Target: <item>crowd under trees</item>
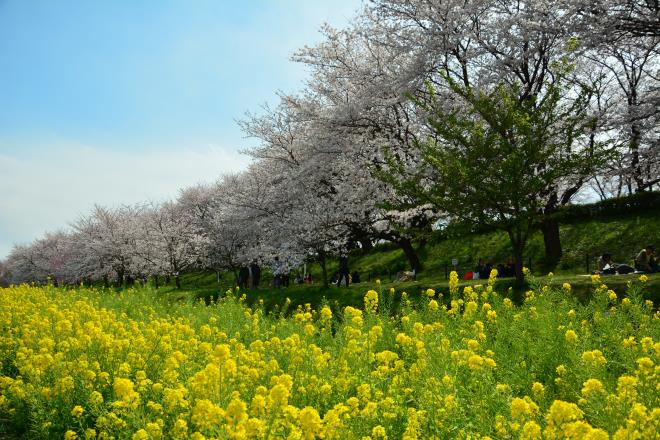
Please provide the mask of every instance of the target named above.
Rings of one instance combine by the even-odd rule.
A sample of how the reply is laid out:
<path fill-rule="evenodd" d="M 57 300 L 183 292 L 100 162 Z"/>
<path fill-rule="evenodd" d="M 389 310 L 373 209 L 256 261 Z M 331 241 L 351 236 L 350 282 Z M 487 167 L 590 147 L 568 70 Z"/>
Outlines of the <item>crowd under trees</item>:
<path fill-rule="evenodd" d="M 253 159 L 246 171 L 221 177 L 216 183 L 183 189 L 175 201 L 95 209 L 63 231 L 49 233 L 28 245 L 17 245 L 0 267 L 1 277 L 12 283 L 53 280 L 62 283 L 101 280 L 122 284 L 127 278 L 174 277 L 190 270 L 233 271 L 252 262 L 267 264 L 276 256 L 289 268 L 314 260 L 325 269 L 326 260 L 356 248 L 368 249 L 383 240 L 400 246 L 414 271 L 424 270 L 415 248 L 432 230 L 447 224 L 484 225 L 508 232 L 520 279 L 525 244 L 532 231 L 543 231 L 547 264 L 557 264 L 562 253 L 558 225 L 552 214 L 585 192 L 606 198 L 654 190 L 660 183 L 660 26 L 657 0 L 553 1 L 374 0 L 366 3 L 344 30 L 323 26 L 321 43 L 298 50 L 291 59 L 308 66 L 310 74 L 302 91 L 280 95 L 278 104 L 246 116 L 240 125 L 246 135 L 258 140 L 258 146 L 243 152 Z"/>

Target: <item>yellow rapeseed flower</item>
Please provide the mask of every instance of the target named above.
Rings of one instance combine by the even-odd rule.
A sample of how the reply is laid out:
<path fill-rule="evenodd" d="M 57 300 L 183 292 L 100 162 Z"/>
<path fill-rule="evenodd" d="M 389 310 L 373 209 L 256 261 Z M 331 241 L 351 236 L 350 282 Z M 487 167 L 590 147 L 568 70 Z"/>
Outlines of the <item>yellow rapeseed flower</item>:
<path fill-rule="evenodd" d="M 591 351 L 587 351 L 582 354 L 582 360 L 586 363 L 598 367 L 605 365 L 607 361 L 603 354 L 600 350 L 596 349 Z"/>
<path fill-rule="evenodd" d="M 483 357 L 479 355 L 473 354 L 468 359 L 468 365 L 470 369 L 476 370 L 481 369 L 484 364 L 484 359 Z"/>
<path fill-rule="evenodd" d="M 581 392 L 584 397 L 589 397 L 594 395 L 599 394 L 604 392 L 604 387 L 601 381 L 597 379 L 591 378 L 584 382 Z"/>
<path fill-rule="evenodd" d="M 545 388 L 540 382 L 534 382 L 532 385 L 532 391 L 535 395 L 540 397 L 541 396 L 544 394 Z"/>
<path fill-rule="evenodd" d="M 386 429 L 381 425 L 376 425 L 372 430 L 372 435 L 374 439 L 380 439 L 387 440 L 388 437 L 386 433 Z"/>
<path fill-rule="evenodd" d="M 524 398 L 520 398 L 516 397 L 512 399 L 510 406 L 511 412 L 511 417 L 515 419 L 523 419 L 535 416 L 538 413 L 539 409 L 538 405 L 532 401 L 529 397 L 525 396 Z"/>
<path fill-rule="evenodd" d="M 77 405 L 75 406 L 74 406 L 71 412 L 71 415 L 77 418 L 81 417 L 84 411 L 84 410 L 81 405 Z"/>
<path fill-rule="evenodd" d="M 575 343 L 577 340 L 577 335 L 575 332 L 575 331 L 568 329 L 565 333 L 565 338 L 567 342 L 571 343 Z"/>
<path fill-rule="evenodd" d="M 624 347 L 629 348 L 636 346 L 637 342 L 634 336 L 629 336 L 631 337 L 624 338 L 623 343 Z"/>
<path fill-rule="evenodd" d="M 521 430 L 519 440 L 540 440 L 543 438 L 541 428 L 535 421 L 529 421 L 524 424 Z"/>
<path fill-rule="evenodd" d="M 151 438 L 150 437 L 147 431 L 143 429 L 141 429 L 139 430 L 133 434 L 132 439 L 133 440 L 148 440 Z"/>
<path fill-rule="evenodd" d="M 369 290 L 364 297 L 365 310 L 370 312 L 374 312 L 377 310 L 378 304 L 378 294 L 379 293 L 374 290 Z"/>
<path fill-rule="evenodd" d="M 450 272 L 449 283 L 449 290 L 452 297 L 456 295 L 458 292 L 458 275 L 456 271 L 452 271 Z"/>
<path fill-rule="evenodd" d="M 546 416 L 547 425 L 558 427 L 566 423 L 582 419 L 584 413 L 576 404 L 558 400 L 554 400 Z"/>

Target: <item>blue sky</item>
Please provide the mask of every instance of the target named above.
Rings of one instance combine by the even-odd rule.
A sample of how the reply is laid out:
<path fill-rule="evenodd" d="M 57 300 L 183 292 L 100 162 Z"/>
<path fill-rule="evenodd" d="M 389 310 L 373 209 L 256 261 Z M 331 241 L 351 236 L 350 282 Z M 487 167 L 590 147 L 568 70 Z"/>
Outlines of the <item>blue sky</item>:
<path fill-rule="evenodd" d="M 305 68 L 288 60 L 296 49 L 319 41 L 318 28 L 325 22 L 338 27 L 345 26 L 360 6 L 360 0 L 144 1 L 94 1 L 0 0 L 0 212 L 0 258 L 6 257 L 13 243 L 29 242 L 47 231 L 62 228 L 96 204 L 114 205 L 175 197 L 179 188 L 216 179 L 221 173 L 242 170 L 249 160 L 237 152 L 255 141 L 244 139 L 235 121 L 247 111 L 257 111 L 264 102 L 276 103 L 276 91 L 299 91 L 306 74 Z"/>

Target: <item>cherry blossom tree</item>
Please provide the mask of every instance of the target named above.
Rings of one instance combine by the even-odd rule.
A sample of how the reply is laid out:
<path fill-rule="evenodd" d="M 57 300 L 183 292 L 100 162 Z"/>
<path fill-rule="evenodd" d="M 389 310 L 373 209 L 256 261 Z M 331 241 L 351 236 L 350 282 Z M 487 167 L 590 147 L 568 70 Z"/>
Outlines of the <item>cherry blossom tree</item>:
<path fill-rule="evenodd" d="M 71 242 L 67 233 L 63 231 L 48 233 L 43 237 L 27 245 L 18 245 L 13 248 L 7 260 L 10 282 L 14 284 L 29 282 L 45 283 L 51 280 L 55 285 L 76 283 L 78 275 L 70 270 L 70 264 L 72 252 Z"/>
<path fill-rule="evenodd" d="M 390 158 L 388 170 L 380 175 L 395 185 L 398 190 L 431 204 L 441 206 L 455 217 L 480 226 L 486 225 L 504 230 L 509 234 L 516 265 L 516 277 L 519 284 L 523 282 L 522 262 L 525 246 L 540 216 L 537 207 L 547 203 L 547 198 L 554 195 L 547 191 L 556 181 L 598 168 L 599 163 L 606 158 L 607 149 L 597 146 L 592 150 L 575 148 L 573 138 L 584 136 L 586 126 L 590 123 L 587 112 L 589 91 L 584 89 L 576 99 L 566 103 L 561 99 L 565 90 L 561 80 L 547 84 L 538 96 L 538 101 L 518 100 L 519 90 L 504 84 L 492 91 L 476 90 L 446 77 L 449 86 L 465 104 L 449 112 L 442 101 L 435 104 L 418 103 L 429 115 L 429 120 L 438 137 L 417 145 L 431 173 L 410 174 L 398 160 Z"/>
<path fill-rule="evenodd" d="M 0 287 L 8 287 L 9 285 L 9 270 L 5 261 L 0 261 Z"/>
<path fill-rule="evenodd" d="M 610 138 L 622 154 L 604 170 L 603 180 L 614 180 L 619 188 L 623 187 L 629 194 L 651 189 L 660 182 L 660 109 L 660 35 L 645 31 L 633 32 L 630 24 L 645 13 L 645 22 L 658 21 L 658 3 L 621 0 L 614 0 L 599 3 L 575 1 L 576 7 L 582 18 L 577 27 L 580 43 L 584 49 L 584 58 L 603 75 L 609 85 L 607 92 L 612 103 L 603 118 Z"/>
<path fill-rule="evenodd" d="M 135 223 L 142 209 L 140 206 L 123 206 L 113 209 L 96 205 L 89 216 L 80 218 L 73 226 L 76 233 L 76 240 L 86 258 L 80 262 L 80 271 L 94 278 L 102 278 L 106 280 L 114 274 L 117 285 L 121 286 L 124 282 L 126 276 L 135 276 L 139 273 L 137 258 L 137 229 Z"/>
<path fill-rule="evenodd" d="M 157 275 L 174 276 L 178 287 L 180 273 L 197 268 L 232 271 L 237 278 L 239 268 L 257 260 L 264 265 L 278 256 L 281 266 L 292 268 L 309 259 L 320 262 L 327 285 L 326 260 L 358 246 L 368 250 L 375 241 L 386 240 L 401 246 L 413 270 L 423 269 L 415 248 L 442 218 L 443 222 L 476 220 L 510 226 L 515 215 L 485 209 L 477 216 L 467 216 L 438 200 L 438 184 L 448 185 L 448 170 L 433 161 L 448 152 L 482 165 L 479 157 L 498 157 L 500 145 L 476 141 L 460 150 L 447 134 L 459 131 L 490 133 L 517 147 L 508 153 L 535 160 L 528 170 L 514 167 L 516 174 L 498 175 L 500 191 L 518 191 L 509 185 L 524 176 L 532 187 L 541 179 L 524 210 L 530 229 L 511 233 L 516 259 L 530 230 L 543 231 L 547 265 L 554 265 L 562 255 L 559 226 L 553 214 L 577 195 L 589 182 L 601 196 L 653 189 L 660 181 L 659 113 L 657 2 L 627 0 L 585 1 L 510 0 L 467 2 L 460 0 L 371 0 L 344 30 L 323 26 L 321 42 L 297 50 L 292 59 L 309 67 L 305 89 L 296 94 L 280 92 L 278 104 L 247 114 L 240 124 L 245 134 L 259 144 L 243 151 L 254 160 L 244 172 L 222 176 L 216 183 L 184 188 L 175 202 L 115 208 L 97 208 L 74 223 L 72 231 L 53 234 L 15 249 L 5 263 L 13 279 L 43 281 L 49 276 L 66 283 L 82 279 L 116 279 L 119 285 L 129 276 Z M 538 118 L 528 135 L 546 144 L 532 148 L 528 140 L 497 131 L 498 118 L 515 114 Z M 601 161 L 604 146 L 616 147 L 607 164 Z M 457 207 L 471 200 L 466 189 L 463 202 L 458 196 L 451 199 Z M 551 110 L 566 117 L 566 125 L 552 119 Z M 545 164 L 536 160 L 535 151 L 546 153 Z M 491 108 L 492 116 L 479 111 L 491 103 Z M 561 163 L 567 172 L 554 172 Z"/>
<path fill-rule="evenodd" d="M 164 274 L 169 277 L 174 277 L 176 287 L 181 288 L 180 275 L 185 271 L 200 265 L 202 260 L 202 251 L 206 242 L 206 238 L 201 232 L 195 220 L 195 216 L 180 205 L 174 202 L 169 201 L 161 204 L 152 204 L 140 214 L 139 222 L 141 230 L 136 239 L 135 247 L 138 251 L 138 258 L 155 274 Z"/>

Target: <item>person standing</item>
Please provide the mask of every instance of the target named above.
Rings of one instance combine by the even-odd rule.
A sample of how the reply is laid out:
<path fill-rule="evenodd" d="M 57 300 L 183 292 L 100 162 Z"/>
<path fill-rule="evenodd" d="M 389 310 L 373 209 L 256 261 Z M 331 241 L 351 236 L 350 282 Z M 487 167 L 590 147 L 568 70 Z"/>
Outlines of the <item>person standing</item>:
<path fill-rule="evenodd" d="M 249 268 L 246 266 L 241 266 L 239 270 L 238 283 L 239 288 L 242 289 L 246 289 L 248 286 L 250 274 L 249 273 Z"/>
<path fill-rule="evenodd" d="M 278 289 L 281 285 L 282 280 L 281 271 L 281 265 L 278 256 L 275 256 L 273 261 L 271 265 L 271 268 L 273 276 L 273 286 Z"/>
<path fill-rule="evenodd" d="M 349 277 L 348 256 L 342 255 L 339 261 L 339 267 L 337 285 L 338 287 L 341 286 L 342 279 L 345 279 L 346 285 L 348 287 L 350 282 Z"/>
<path fill-rule="evenodd" d="M 250 266 L 252 278 L 252 287 L 256 289 L 257 289 L 260 283 L 261 270 L 259 265 L 257 263 L 255 259 L 251 264 Z"/>

